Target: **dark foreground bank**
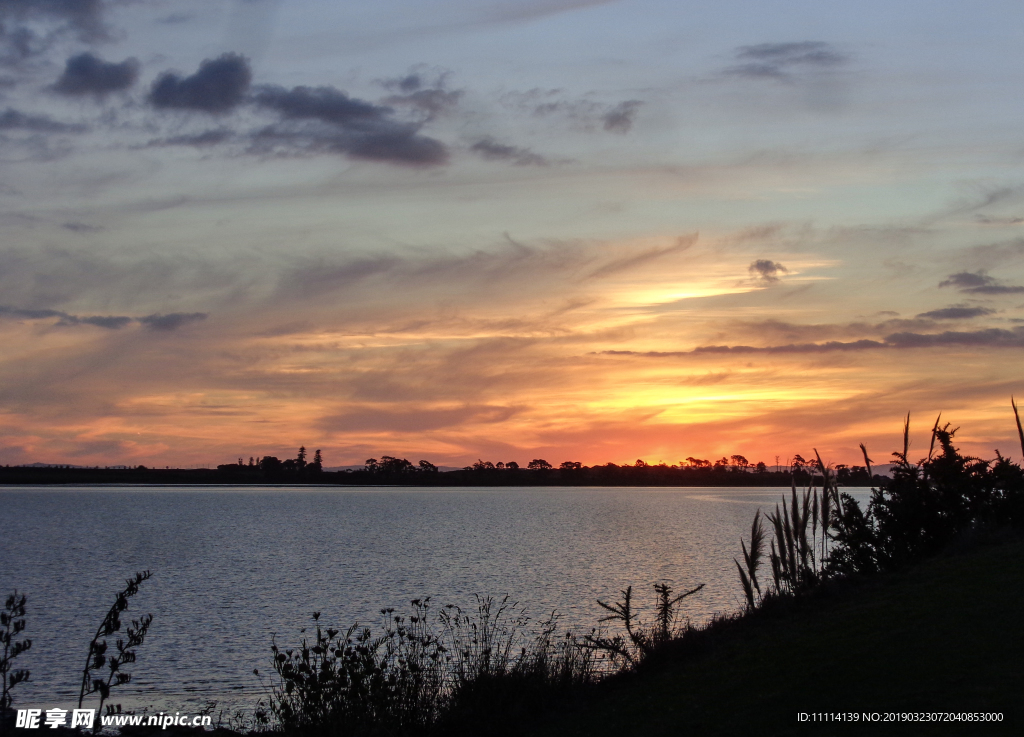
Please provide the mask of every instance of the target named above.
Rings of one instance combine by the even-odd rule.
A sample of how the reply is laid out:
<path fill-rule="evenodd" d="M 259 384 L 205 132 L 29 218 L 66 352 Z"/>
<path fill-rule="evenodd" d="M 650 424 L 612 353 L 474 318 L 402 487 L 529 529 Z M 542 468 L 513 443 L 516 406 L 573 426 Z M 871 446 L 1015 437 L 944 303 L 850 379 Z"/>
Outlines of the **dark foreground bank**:
<path fill-rule="evenodd" d="M 1024 541 L 1018 536 L 945 555 L 901 572 L 852 579 L 821 588 L 805 599 L 785 599 L 708 635 L 702 642 L 624 678 L 598 685 L 592 694 L 531 728 L 530 733 L 547 737 L 575 735 L 792 735 L 893 734 L 952 735 L 1021 734 L 1024 729 L 1024 629 L 1020 625 L 1024 602 Z M 944 713 L 1002 713 L 1003 722 L 865 723 L 863 715 L 924 714 Z M 814 714 L 857 714 L 858 722 L 814 724 Z M 798 721 L 800 712 L 808 715 L 806 723 Z"/>

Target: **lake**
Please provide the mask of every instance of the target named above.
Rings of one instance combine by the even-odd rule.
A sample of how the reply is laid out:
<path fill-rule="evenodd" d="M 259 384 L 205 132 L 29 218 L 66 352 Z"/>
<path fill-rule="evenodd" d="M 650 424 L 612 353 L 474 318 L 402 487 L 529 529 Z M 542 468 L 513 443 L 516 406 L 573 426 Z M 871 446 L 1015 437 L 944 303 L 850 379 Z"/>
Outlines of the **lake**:
<path fill-rule="evenodd" d="M 130 617 L 152 612 L 154 619 L 128 685 L 115 688 L 110 702 L 195 713 L 211 699 L 224 709 L 250 706 L 263 693 L 252 669 L 268 672 L 271 636 L 283 645 L 295 644 L 317 610 L 322 623 L 345 627 L 354 622 L 376 627 L 383 606 L 404 610 L 412 598 L 431 596 L 433 603 L 475 607 L 474 594 L 513 597 L 535 621 L 557 610 L 563 628 L 588 631 L 603 615 L 595 600 L 611 601 L 629 584 L 644 607 L 653 604 L 653 582 L 668 580 L 680 591 L 705 582 L 705 590 L 687 599 L 685 613 L 695 622 L 742 607 L 742 594 L 734 563 L 757 508 L 771 509 L 787 490 L 779 488 L 615 488 L 599 487 L 503 488 L 311 487 L 129 487 L 51 488 L 0 487 L 0 594 L 16 589 L 28 595 L 27 632 L 34 644 L 15 664 L 31 670 L 31 681 L 14 689 L 16 706 L 68 706 L 76 702 L 88 644 L 123 581 L 139 569 L 153 572 L 127 610 Z M 868 489 L 851 489 L 863 506 Z"/>

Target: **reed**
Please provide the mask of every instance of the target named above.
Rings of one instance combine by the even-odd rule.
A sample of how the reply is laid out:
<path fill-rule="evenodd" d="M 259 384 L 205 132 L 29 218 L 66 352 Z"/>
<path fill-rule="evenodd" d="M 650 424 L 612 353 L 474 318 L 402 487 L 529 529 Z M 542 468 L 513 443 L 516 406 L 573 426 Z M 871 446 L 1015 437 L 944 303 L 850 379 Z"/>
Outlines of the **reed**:
<path fill-rule="evenodd" d="M 99 694 L 98 710 L 102 715 L 104 705 L 110 695 L 112 687 L 129 683 L 132 675 L 123 670 L 124 666 L 136 662 L 136 649 L 143 644 L 153 617 L 149 613 L 125 627 L 125 638 L 117 638 L 115 644 L 116 652 L 108 655 L 108 644 L 106 638 L 120 632 L 122 627 L 121 615 L 129 607 L 129 599 L 138 593 L 140 585 L 152 576 L 149 570 L 135 573 L 134 578 L 127 579 L 125 588 L 116 594 L 114 603 L 106 614 L 89 645 L 89 651 L 83 671 L 78 706 L 82 707 L 84 699 L 91 694 Z M 121 704 L 107 706 L 108 713 L 121 713 Z M 99 731 L 100 719 L 94 722 L 94 730 Z"/>
<path fill-rule="evenodd" d="M 0 733 L 6 734 L 8 730 L 8 718 L 13 700 L 11 691 L 17 684 L 30 680 L 30 671 L 26 669 L 15 669 L 13 662 L 18 656 L 31 648 L 32 640 L 18 636 L 26 629 L 26 596 L 15 590 L 5 600 L 4 607 L 0 614 L 0 672 L 0 727 Z"/>

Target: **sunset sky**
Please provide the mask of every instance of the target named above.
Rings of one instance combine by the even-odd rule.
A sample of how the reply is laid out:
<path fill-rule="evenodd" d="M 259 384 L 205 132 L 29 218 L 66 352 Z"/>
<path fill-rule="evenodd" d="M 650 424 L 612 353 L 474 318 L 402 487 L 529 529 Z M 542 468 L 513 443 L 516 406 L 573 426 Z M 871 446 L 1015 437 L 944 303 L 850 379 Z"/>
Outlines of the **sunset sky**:
<path fill-rule="evenodd" d="M 1008 400 L 1024 394 L 1024 6 L 1019 2 L 901 2 L 605 0 L 0 0 L 0 463 L 195 465 L 320 448 L 329 467 L 387 454 L 459 467 L 475 461 L 677 462 L 737 453 L 771 464 L 817 447 L 830 462 L 858 463 L 860 441 L 885 463 L 910 411 L 914 452 L 927 453 L 927 431 L 941 410 L 968 453 L 1021 457 Z"/>

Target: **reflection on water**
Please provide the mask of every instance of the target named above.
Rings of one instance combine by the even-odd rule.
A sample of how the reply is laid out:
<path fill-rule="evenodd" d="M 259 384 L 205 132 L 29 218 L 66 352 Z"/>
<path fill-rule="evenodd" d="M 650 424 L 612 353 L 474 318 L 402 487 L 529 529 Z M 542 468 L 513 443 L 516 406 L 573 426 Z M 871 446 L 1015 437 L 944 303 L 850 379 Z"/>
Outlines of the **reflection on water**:
<path fill-rule="evenodd" d="M 786 490 L 778 488 L 579 488 L 323 489 L 181 488 L 0 489 L 5 528 L 0 550 L 0 594 L 16 587 L 28 595 L 28 632 L 34 644 L 17 662 L 32 671 L 32 682 L 17 686 L 18 704 L 65 705 L 76 699 L 88 643 L 123 579 L 137 570 L 153 570 L 128 612 L 155 614 L 148 639 L 140 649 L 131 684 L 116 690 L 112 702 L 151 704 L 191 713 L 209 698 L 227 705 L 250 705 L 261 691 L 252 668 L 268 669 L 269 638 L 276 632 L 280 643 L 293 642 L 316 610 L 328 624 L 377 623 L 381 606 L 402 607 L 410 598 L 432 596 L 435 604 L 472 605 L 474 594 L 511 595 L 536 619 L 557 610 L 565 627 L 589 630 L 602 615 L 594 600 L 612 597 L 632 583 L 645 603 L 653 601 L 649 585 L 667 579 L 681 588 L 707 583 L 705 590 L 687 600 L 691 619 L 740 608 L 742 596 L 732 561 L 758 507 L 771 508 Z M 864 503 L 866 489 L 853 494 Z"/>

